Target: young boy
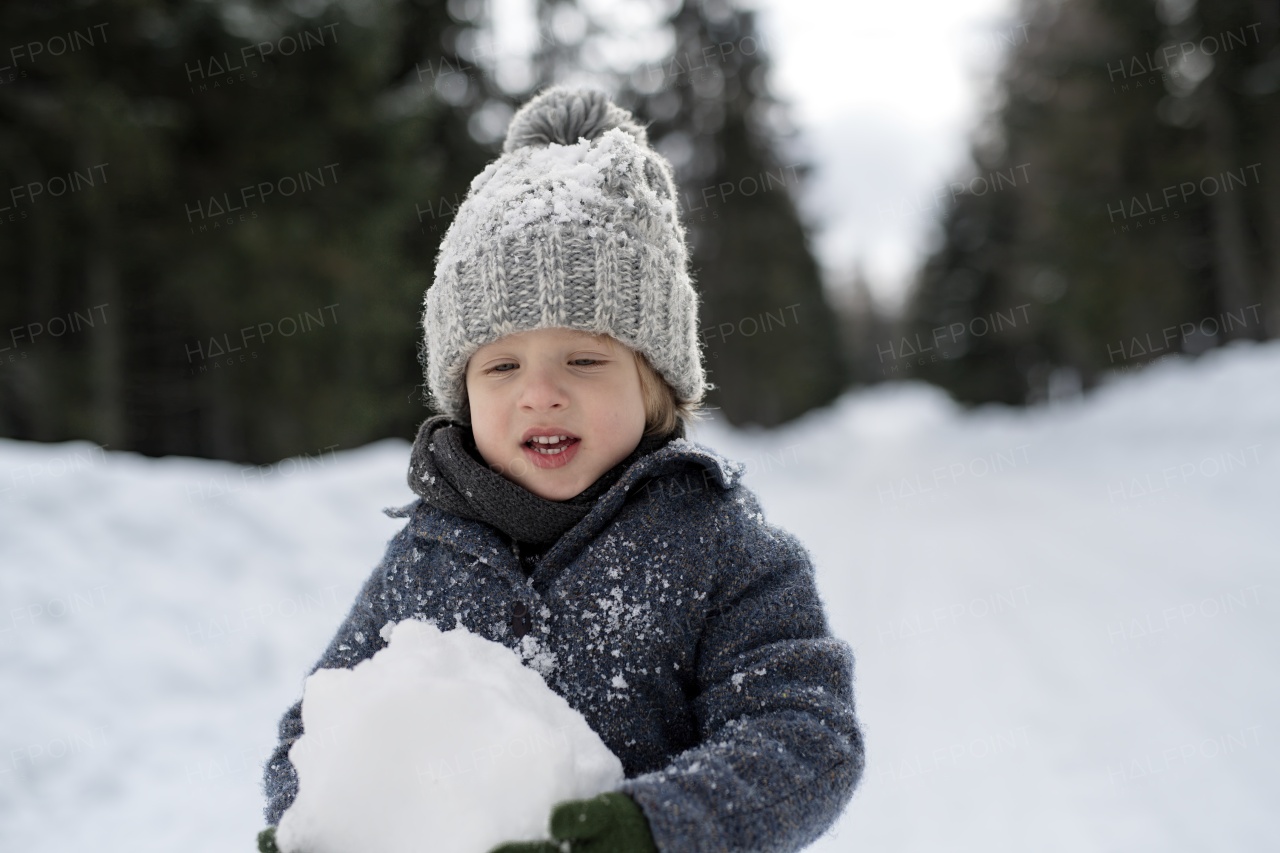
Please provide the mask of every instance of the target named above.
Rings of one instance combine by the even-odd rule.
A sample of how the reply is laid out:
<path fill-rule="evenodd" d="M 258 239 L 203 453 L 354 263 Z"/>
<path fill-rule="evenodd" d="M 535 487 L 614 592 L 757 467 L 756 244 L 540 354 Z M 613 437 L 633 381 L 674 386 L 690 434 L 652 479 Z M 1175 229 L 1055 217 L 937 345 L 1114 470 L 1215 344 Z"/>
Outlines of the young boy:
<path fill-rule="evenodd" d="M 740 482 L 744 466 L 684 437 L 707 388 L 697 336 L 697 308 L 670 165 L 648 145 L 646 130 L 601 93 L 552 87 L 531 100 L 513 117 L 502 155 L 477 177 L 443 241 L 424 316 L 427 383 L 439 414 L 422 424 L 412 450 L 408 483 L 421 498 L 391 515 L 407 519 L 316 668 L 351 667 L 384 647 L 378 630 L 389 621 L 435 618 L 444 630 L 455 624 L 513 649 L 580 713 L 621 761 L 627 778 L 615 792 L 558 805 L 550 817 L 551 835 L 564 843 L 510 843 L 501 852 L 799 851 L 822 834 L 845 808 L 864 770 L 863 742 L 854 707 L 852 649 L 831 635 L 808 552 L 793 535 L 765 521 L 755 495 Z M 297 794 L 297 778 L 287 752 L 302 732 L 299 701 L 281 719 L 279 745 L 266 765 L 267 823 L 273 827 Z"/>

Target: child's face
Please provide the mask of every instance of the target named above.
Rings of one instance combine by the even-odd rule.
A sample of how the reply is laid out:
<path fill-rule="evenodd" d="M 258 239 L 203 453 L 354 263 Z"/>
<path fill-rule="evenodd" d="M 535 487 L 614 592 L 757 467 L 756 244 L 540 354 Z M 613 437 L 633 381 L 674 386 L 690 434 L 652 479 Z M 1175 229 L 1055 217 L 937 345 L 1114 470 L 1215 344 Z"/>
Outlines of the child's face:
<path fill-rule="evenodd" d="M 579 494 L 603 474 L 635 450 L 644 433 L 645 413 L 638 366 L 630 349 L 610 336 L 598 336 L 563 328 L 549 328 L 509 335 L 476 351 L 467 362 L 466 381 L 473 432 L 478 451 L 493 470 L 542 498 L 564 501 Z M 529 445 L 528 440 L 532 433 L 570 436 L 566 443 Z"/>

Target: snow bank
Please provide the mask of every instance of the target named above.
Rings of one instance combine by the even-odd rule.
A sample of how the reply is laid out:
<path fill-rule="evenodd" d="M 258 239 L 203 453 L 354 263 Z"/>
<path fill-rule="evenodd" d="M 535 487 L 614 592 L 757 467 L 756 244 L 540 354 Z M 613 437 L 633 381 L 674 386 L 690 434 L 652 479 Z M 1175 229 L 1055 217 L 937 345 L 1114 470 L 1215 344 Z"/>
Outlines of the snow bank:
<path fill-rule="evenodd" d="M 299 775 L 299 795 L 280 821 L 277 840 L 284 853 L 420 853 L 427 846 L 438 853 L 485 853 L 502 842 L 548 838 L 547 825 L 553 805 L 564 800 L 586 798 L 614 788 L 624 778 L 621 763 L 577 712 L 509 649 L 460 627 L 442 633 L 434 623 L 408 620 L 382 628 L 388 646 L 351 669 L 321 669 L 307 679 L 302 710 L 305 733 L 289 752 Z"/>
<path fill-rule="evenodd" d="M 855 647 L 858 707 L 868 741 L 868 773 L 849 810 L 812 851 L 1147 851 L 1280 849 L 1280 825 L 1273 818 L 1280 710 L 1280 596 L 1276 595 L 1280 466 L 1280 343 L 1239 344 L 1123 377 L 1085 400 L 1028 411 L 991 407 L 964 414 L 935 389 L 908 383 L 852 393 L 781 431 L 732 430 L 709 423 L 691 436 L 742 460 L 770 518 L 795 532 L 810 550 L 834 631 Z M 39 853 L 224 853 L 251 850 L 262 821 L 262 765 L 276 742 L 276 725 L 402 522 L 378 511 L 410 502 L 405 440 L 322 453 L 267 469 L 194 459 L 150 459 L 78 443 L 0 442 L 0 849 Z"/>

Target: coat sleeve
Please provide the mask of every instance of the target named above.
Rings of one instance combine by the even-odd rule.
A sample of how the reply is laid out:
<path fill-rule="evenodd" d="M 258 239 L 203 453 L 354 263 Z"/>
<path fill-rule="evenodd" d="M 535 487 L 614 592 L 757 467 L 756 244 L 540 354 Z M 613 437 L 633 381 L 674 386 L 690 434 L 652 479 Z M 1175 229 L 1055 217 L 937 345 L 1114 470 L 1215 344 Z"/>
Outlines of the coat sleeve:
<path fill-rule="evenodd" d="M 813 842 L 834 823 L 851 798 L 865 766 L 863 742 L 854 707 L 852 650 L 847 643 L 832 636 L 817 592 L 811 558 L 796 536 L 766 523 L 751 492 L 739 488 L 729 499 L 738 503 L 718 545 L 717 584 L 698 646 L 693 707 L 700 743 L 675 757 L 666 768 L 622 782 L 618 789 L 632 796 L 646 813 L 659 851 L 791 853 Z"/>
<path fill-rule="evenodd" d="M 323 655 L 311 670 L 312 674 L 322 668 L 349 668 L 370 657 L 386 645 L 379 631 L 393 617 L 392 608 L 387 596 L 387 582 L 394 572 L 399 561 L 413 542 L 411 521 L 390 541 L 385 556 L 366 581 L 352 607 Z M 298 790 L 296 769 L 288 757 L 290 748 L 303 734 L 301 698 L 288 709 L 279 722 L 279 741 L 266 764 L 264 773 L 265 817 L 268 826 L 278 825 L 281 816 L 294 801 Z"/>

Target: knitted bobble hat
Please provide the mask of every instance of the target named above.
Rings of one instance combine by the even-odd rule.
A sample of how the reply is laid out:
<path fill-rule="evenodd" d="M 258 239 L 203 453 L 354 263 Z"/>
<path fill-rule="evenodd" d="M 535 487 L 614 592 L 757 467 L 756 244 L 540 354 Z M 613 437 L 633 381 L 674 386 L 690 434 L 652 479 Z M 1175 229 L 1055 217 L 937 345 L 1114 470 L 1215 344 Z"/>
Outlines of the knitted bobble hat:
<path fill-rule="evenodd" d="M 540 93 L 517 111 L 510 124 L 501 155 L 475 178 L 439 248 L 434 281 L 425 298 L 426 379 L 435 409 L 462 421 L 466 364 L 477 349 L 511 334 L 555 326 L 610 336 L 643 354 L 683 402 L 700 402 L 707 387 L 697 333 L 698 297 L 690 280 L 684 230 L 678 219 L 675 184 L 669 163 L 649 146 L 646 129 L 602 92 L 555 86 Z"/>

